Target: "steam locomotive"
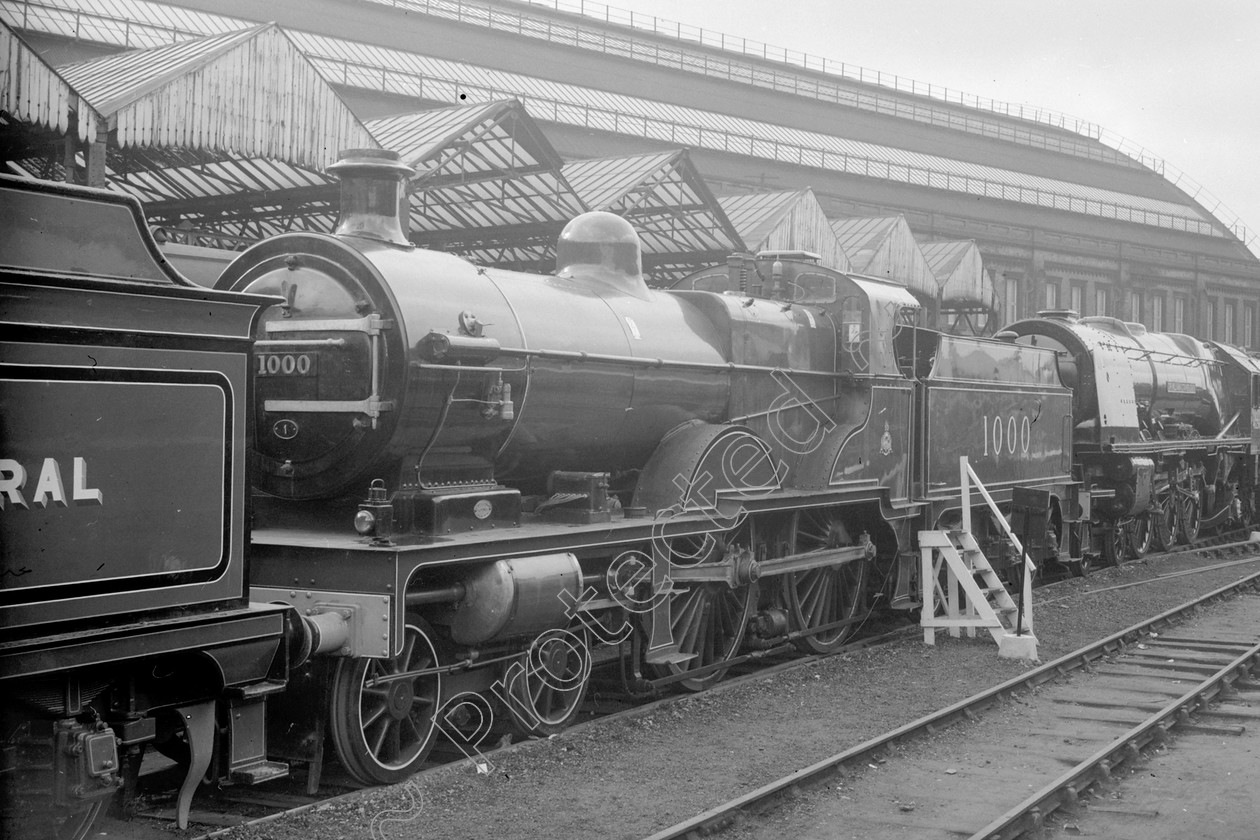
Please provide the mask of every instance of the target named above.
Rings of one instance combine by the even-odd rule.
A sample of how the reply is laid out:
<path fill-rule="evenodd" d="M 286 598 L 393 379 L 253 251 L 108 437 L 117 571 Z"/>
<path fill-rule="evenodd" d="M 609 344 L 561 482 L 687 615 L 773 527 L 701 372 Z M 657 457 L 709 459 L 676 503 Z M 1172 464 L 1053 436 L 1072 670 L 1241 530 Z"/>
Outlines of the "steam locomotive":
<path fill-rule="evenodd" d="M 1091 491 L 1092 516 L 1085 516 L 1100 533 L 1085 537 L 1097 544 L 1097 555 L 1109 563 L 1196 539 L 1201 529 L 1229 522 L 1252 523 L 1256 517 L 1256 457 L 1260 434 L 1260 364 L 1241 350 L 1219 342 L 1203 342 L 1186 335 L 1150 333 L 1142 325 L 1099 316 L 1082 318 L 1071 312 L 1054 311 L 1006 326 L 1003 336 L 1019 344 L 1056 350 L 1062 382 L 1073 390 L 1073 448 L 1080 478 Z"/>
<path fill-rule="evenodd" d="M 366 784 L 401 780 L 423 762 L 452 698 L 488 697 L 525 733 L 546 734 L 567 726 L 580 709 L 594 663 L 617 660 L 632 691 L 675 683 L 695 691 L 715 683 L 731 665 L 786 643 L 817 653 L 834 650 L 878 607 L 910 604 L 917 530 L 961 521 L 959 456 L 966 455 L 1001 505 L 1016 488 L 1040 487 L 1056 544 L 1034 559 L 1070 560 L 1066 536 L 1079 518 L 1071 460 L 1071 393 L 1059 383 L 1054 350 L 916 329 L 918 303 L 903 287 L 773 255 L 736 258 L 669 291 L 650 289 L 644 280 L 637 234 L 623 218 L 598 212 L 574 218 L 559 238 L 556 274 L 539 276 L 479 267 L 456 257 L 412 247 L 400 212 L 410 171 L 389 153 L 360 150 L 331 167 L 342 183 L 341 218 L 334 234 L 289 233 L 252 246 L 222 273 L 216 288 L 282 299 L 263 315 L 255 346 L 254 479 L 251 582 L 254 599 L 289 605 L 313 628 L 313 662 L 294 677 L 305 687 L 272 705 L 293 736 L 272 749 L 289 760 L 318 765 L 324 724 L 342 766 Z"/>
<path fill-rule="evenodd" d="M 1137 545 L 1140 521 L 1157 534 L 1249 515 L 1256 481 L 1252 438 L 1257 368 L 1233 349 L 1180 342 L 1065 316 L 1018 323 L 999 340 L 947 335 L 916 327 L 919 303 L 899 285 L 835 272 L 789 254 L 738 255 L 663 292 L 645 284 L 637 235 L 623 218 L 597 212 L 575 218 L 560 237 L 554 276 L 489 269 L 411 245 L 400 212 L 411 171 L 388 152 L 355 150 L 331 168 L 342 184 L 341 218 L 334 234 L 291 233 L 259 243 L 231 262 L 212 291 L 192 288 L 164 264 L 133 201 L 95 191 L 4 179 L 3 337 L 1 501 L 4 641 L 0 645 L 0 682 L 6 701 L 5 779 L 25 779 L 51 765 L 53 802 L 82 827 L 117 786 L 132 782 L 149 743 L 188 765 L 181 813 L 201 777 L 251 784 L 305 763 L 313 788 L 330 744 L 347 773 L 367 785 L 401 780 L 422 766 L 439 733 L 473 749 L 491 718 L 534 736 L 559 732 L 578 715 L 595 666 L 607 663 L 631 692 L 708 688 L 735 664 L 786 648 L 835 651 L 877 610 L 913 604 L 919 530 L 956 527 L 963 517 L 959 461 L 964 455 L 1000 507 L 1032 488 L 1041 507 L 1032 560 L 1082 571 L 1093 555 Z M 991 517 L 976 516 L 974 526 L 998 558 L 1005 538 Z M 1135 386 L 1131 418 L 1109 375 Z"/>

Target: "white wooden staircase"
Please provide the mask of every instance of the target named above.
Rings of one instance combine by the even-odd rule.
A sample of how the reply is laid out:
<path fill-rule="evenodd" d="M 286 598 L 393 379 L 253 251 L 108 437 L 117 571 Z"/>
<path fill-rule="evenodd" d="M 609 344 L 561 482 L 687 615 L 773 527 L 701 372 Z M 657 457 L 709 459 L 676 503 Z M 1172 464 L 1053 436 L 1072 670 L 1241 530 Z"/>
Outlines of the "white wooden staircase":
<path fill-rule="evenodd" d="M 998 644 L 1000 656 L 1036 660 L 1036 640 L 1033 634 L 1031 610 L 1031 581 L 1035 567 L 1026 556 L 1022 596 L 1024 607 L 1022 611 L 997 575 L 970 530 L 970 487 L 973 483 L 1022 557 L 1024 553 L 1019 541 L 1009 529 L 1009 525 L 971 470 L 966 458 L 961 458 L 963 523 L 960 529 L 924 531 L 918 533 L 921 560 L 920 583 L 923 599 L 921 623 L 925 644 L 934 645 L 937 630 L 946 630 L 956 638 L 964 630 L 973 638 L 977 628 L 987 630 Z"/>

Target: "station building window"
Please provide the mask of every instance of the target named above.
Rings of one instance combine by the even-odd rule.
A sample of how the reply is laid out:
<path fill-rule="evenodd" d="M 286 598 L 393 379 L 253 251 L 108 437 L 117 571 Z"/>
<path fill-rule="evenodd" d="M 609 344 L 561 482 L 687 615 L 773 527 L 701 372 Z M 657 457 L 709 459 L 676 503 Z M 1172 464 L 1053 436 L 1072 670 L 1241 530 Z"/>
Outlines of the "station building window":
<path fill-rule="evenodd" d="M 1173 305 L 1173 316 L 1172 331 L 1176 333 L 1186 333 L 1186 298 L 1178 296 L 1174 298 Z"/>
<path fill-rule="evenodd" d="M 1243 331 L 1240 337 L 1240 344 L 1245 347 L 1252 348 L 1256 345 L 1255 328 L 1256 317 L 1255 304 L 1244 304 L 1243 313 Z"/>
<path fill-rule="evenodd" d="M 1019 289 L 1019 283 L 1017 278 L 1007 276 L 1004 281 L 1003 311 L 1004 315 L 1004 324 L 1011 324 L 1019 319 L 1018 293 Z"/>
<path fill-rule="evenodd" d="M 1163 295 L 1153 295 L 1150 302 L 1151 316 L 1151 329 L 1157 332 L 1161 332 L 1165 330 L 1164 315 L 1164 299 Z"/>
<path fill-rule="evenodd" d="M 1132 291 L 1129 298 L 1130 304 L 1129 320 L 1133 322 L 1144 323 L 1143 316 L 1143 294 L 1139 291 Z"/>
<path fill-rule="evenodd" d="M 1085 290 L 1082 284 L 1073 283 L 1070 288 L 1070 303 L 1069 308 L 1081 315 L 1086 314 L 1084 310 L 1084 294 Z"/>
<path fill-rule="evenodd" d="M 1204 333 L 1202 337 L 1207 340 L 1215 339 L 1216 327 L 1215 321 L 1216 317 L 1216 304 L 1215 299 L 1208 297 L 1204 303 L 1204 311 L 1203 315 L 1204 327 Z"/>
<path fill-rule="evenodd" d="M 1223 325 L 1222 340 L 1228 344 L 1236 344 L 1236 303 L 1231 301 L 1224 304 L 1223 309 L 1223 314 L 1224 318 Z"/>
<path fill-rule="evenodd" d="M 1110 288 L 1100 286 L 1095 289 L 1095 315 L 1104 316 L 1109 315 L 1111 310 Z"/>
<path fill-rule="evenodd" d="M 1044 308 L 1052 310 L 1059 308 L 1059 281 L 1056 279 L 1051 279 L 1046 282 L 1044 300 Z"/>

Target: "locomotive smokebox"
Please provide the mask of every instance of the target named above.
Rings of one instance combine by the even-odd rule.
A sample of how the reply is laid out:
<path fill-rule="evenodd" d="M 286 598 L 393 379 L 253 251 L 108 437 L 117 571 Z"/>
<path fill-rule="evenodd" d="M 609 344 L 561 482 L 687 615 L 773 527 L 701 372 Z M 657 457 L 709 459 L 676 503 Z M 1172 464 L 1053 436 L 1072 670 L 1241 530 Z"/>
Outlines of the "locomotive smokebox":
<path fill-rule="evenodd" d="M 334 234 L 369 238 L 407 247 L 413 247 L 407 236 L 408 202 L 406 192 L 406 181 L 415 174 L 414 170 L 402 163 L 398 152 L 376 149 L 354 149 L 343 151 L 339 160 L 328 168 L 328 173 L 340 180 L 340 215 Z"/>

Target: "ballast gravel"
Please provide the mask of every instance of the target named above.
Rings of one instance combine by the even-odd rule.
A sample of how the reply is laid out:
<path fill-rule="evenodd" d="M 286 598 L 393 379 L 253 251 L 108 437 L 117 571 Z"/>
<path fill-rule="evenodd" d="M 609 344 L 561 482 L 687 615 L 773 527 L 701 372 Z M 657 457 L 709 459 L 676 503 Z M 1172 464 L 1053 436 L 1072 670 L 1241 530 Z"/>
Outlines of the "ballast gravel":
<path fill-rule="evenodd" d="M 939 633 L 936 646 L 924 645 L 921 632 L 911 632 L 902 641 L 818 660 L 798 669 L 691 696 L 629 716 L 591 722 L 549 739 L 523 742 L 486 754 L 484 764 L 463 761 L 428 770 L 396 786 L 366 790 L 258 825 L 236 828 L 226 835 L 233 840 L 399 840 L 610 838 L 640 838 L 1020 674 L 1030 663 L 1000 658 L 988 633 L 955 639 Z M 1040 658 L 1051 660 L 1260 570 L 1260 561 L 1241 563 L 1242 551 L 1209 559 L 1192 555 L 1158 556 L 1064 581 L 1035 591 L 1033 615 Z M 1171 576 L 1181 570 L 1217 566 L 1191 575 Z"/>

